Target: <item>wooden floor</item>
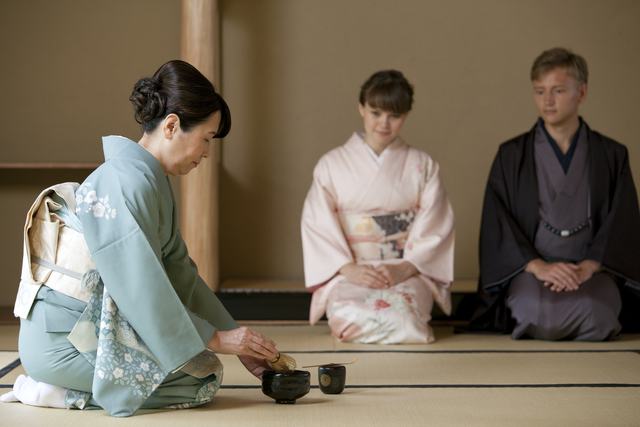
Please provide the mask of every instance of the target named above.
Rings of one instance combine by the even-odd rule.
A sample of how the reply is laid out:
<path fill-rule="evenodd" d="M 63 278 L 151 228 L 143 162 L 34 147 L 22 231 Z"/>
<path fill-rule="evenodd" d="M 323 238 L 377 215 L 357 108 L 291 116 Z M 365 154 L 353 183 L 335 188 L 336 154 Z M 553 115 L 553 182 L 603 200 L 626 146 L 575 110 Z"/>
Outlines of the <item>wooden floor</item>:
<path fill-rule="evenodd" d="M 451 328 L 436 328 L 437 341 L 429 345 L 364 345 L 340 343 L 331 337 L 325 324 L 311 327 L 298 322 L 261 322 L 250 324 L 276 341 L 281 349 L 295 357 L 299 365 L 356 361 L 347 368 L 347 387 L 341 395 L 324 395 L 317 387 L 317 373 L 312 367 L 312 391 L 293 405 L 278 405 L 261 393 L 259 381 L 246 372 L 235 356 L 221 356 L 225 369 L 223 386 L 213 402 L 200 408 L 180 411 L 143 411 L 128 420 L 114 420 L 101 411 L 76 411 L 30 407 L 22 404 L 0 404 L 0 425 L 46 425 L 50 426 L 89 425 L 97 427 L 122 422 L 132 426 L 216 425 L 229 426 L 510 426 L 640 426 L 640 336 L 629 335 L 608 343 L 513 341 L 508 336 L 454 334 Z M 17 325 L 3 325 L 0 331 L 0 387 L 8 389 L 22 369 L 17 360 Z"/>

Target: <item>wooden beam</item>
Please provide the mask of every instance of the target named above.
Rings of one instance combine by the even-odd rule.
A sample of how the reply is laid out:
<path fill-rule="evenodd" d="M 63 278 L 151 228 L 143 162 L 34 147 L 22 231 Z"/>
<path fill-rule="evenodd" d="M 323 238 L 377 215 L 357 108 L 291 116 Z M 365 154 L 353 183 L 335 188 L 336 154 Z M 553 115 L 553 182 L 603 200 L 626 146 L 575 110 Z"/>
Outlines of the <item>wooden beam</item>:
<path fill-rule="evenodd" d="M 25 169 L 29 170 L 52 169 L 59 169 L 64 170 L 68 169 L 89 170 L 95 169 L 102 163 L 96 162 L 0 162 L 0 170 L 5 169 Z"/>
<path fill-rule="evenodd" d="M 180 205 L 181 231 L 191 256 L 197 264 L 201 276 L 212 290 L 217 290 L 219 277 L 218 255 L 218 152 L 214 147 L 208 159 L 201 163 L 199 167 L 180 179 Z M 190 63 L 200 70 L 215 86 L 219 92 L 219 20 L 217 0 L 182 0 L 182 29 L 181 52 L 182 59 Z"/>

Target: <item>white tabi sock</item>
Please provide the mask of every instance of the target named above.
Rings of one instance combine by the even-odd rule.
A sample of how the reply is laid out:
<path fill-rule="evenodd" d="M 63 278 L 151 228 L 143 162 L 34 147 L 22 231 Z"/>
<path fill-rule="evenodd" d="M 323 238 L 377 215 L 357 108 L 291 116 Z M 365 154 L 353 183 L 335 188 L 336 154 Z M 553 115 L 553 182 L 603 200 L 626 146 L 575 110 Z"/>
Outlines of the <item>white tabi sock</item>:
<path fill-rule="evenodd" d="M 13 390 L 10 391 L 1 395 L 0 396 L 0 402 L 4 402 L 6 403 L 13 402 L 17 402 L 19 401 L 15 396 L 13 392 Z"/>
<path fill-rule="evenodd" d="M 0 397 L 0 400 L 4 402 L 12 402 L 19 401 L 25 404 L 36 406 L 59 408 L 66 408 L 65 402 L 65 398 L 67 390 L 61 387 L 41 382 L 36 381 L 29 377 L 24 375 L 19 375 L 14 384 L 13 391 L 6 393 Z"/>

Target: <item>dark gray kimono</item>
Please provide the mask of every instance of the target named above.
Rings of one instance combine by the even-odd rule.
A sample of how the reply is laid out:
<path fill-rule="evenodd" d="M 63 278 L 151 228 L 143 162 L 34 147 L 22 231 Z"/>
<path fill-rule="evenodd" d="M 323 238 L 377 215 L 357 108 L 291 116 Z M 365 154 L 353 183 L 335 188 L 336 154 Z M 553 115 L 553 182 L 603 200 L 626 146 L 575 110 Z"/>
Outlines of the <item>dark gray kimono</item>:
<path fill-rule="evenodd" d="M 534 149 L 537 125 L 530 131 L 502 144 L 493 163 L 485 193 L 480 236 L 480 277 L 478 293 L 478 306 L 470 325 L 470 330 L 486 330 L 510 332 L 514 325 L 511 313 L 505 303 L 506 295 L 513 279 L 522 272 L 529 261 L 538 258 L 546 258 L 536 247 L 536 236 L 541 226 L 539 188 Z M 620 320 L 624 328 L 636 331 L 640 325 L 637 314 L 640 309 L 640 215 L 636 190 L 632 179 L 626 147 L 592 130 L 583 122 L 586 137 L 589 187 L 588 185 L 590 218 L 589 237 L 582 259 L 591 259 L 601 263 L 604 270 L 612 274 L 619 286 L 623 306 Z"/>

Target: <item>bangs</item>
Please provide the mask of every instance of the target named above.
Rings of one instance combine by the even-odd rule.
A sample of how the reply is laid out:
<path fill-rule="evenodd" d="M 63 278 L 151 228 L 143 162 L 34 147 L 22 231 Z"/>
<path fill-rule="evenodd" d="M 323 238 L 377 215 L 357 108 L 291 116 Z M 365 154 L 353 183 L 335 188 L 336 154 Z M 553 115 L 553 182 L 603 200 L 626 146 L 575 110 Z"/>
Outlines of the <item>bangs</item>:
<path fill-rule="evenodd" d="M 378 93 L 372 94 L 365 101 L 370 107 L 385 111 L 389 111 L 396 114 L 403 114 L 410 110 L 406 106 L 406 101 L 402 102 L 403 100 L 392 94 L 384 92 L 380 92 Z"/>
<path fill-rule="evenodd" d="M 412 99 L 405 89 L 395 84 L 390 84 L 388 85 L 380 85 L 372 88 L 364 94 L 364 103 L 368 104 L 370 107 L 399 114 L 405 114 L 411 110 Z"/>

